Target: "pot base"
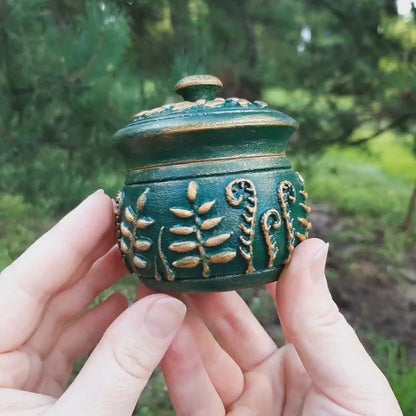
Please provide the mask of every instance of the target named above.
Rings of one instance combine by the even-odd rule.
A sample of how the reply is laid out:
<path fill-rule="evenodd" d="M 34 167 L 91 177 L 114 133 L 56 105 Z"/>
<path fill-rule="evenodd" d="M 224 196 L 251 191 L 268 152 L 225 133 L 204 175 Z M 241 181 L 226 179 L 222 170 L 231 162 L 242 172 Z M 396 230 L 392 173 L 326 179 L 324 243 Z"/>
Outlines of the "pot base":
<path fill-rule="evenodd" d="M 227 291 L 246 288 L 258 285 L 269 283 L 277 280 L 284 266 L 280 266 L 247 274 L 243 274 L 220 276 L 213 278 L 186 279 L 170 281 L 170 282 L 163 280 L 163 281 L 147 278 L 141 278 L 140 280 L 150 289 L 160 292 L 189 292 L 194 293 Z"/>

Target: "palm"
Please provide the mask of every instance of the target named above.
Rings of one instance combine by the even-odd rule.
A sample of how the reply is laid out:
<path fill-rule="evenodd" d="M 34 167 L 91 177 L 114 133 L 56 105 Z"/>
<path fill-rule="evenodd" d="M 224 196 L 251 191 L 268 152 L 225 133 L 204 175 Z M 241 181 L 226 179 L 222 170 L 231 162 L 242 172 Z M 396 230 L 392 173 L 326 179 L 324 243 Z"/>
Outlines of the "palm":
<path fill-rule="evenodd" d="M 331 298 L 323 275 L 324 259 L 316 257 L 317 240 L 310 240 L 302 244 L 303 252 L 298 250 L 289 266 L 284 271 L 278 283 L 269 287 L 277 306 L 287 344 L 281 348 L 277 346 L 257 321 L 243 300 L 235 292 L 194 295 L 187 296 L 189 312 L 184 324 L 162 362 L 162 367 L 171 397 L 178 416 L 198 415 L 263 416 L 374 416 L 398 416 L 402 414 L 395 398 L 385 378 L 369 357 L 353 331 L 339 312 Z"/>
<path fill-rule="evenodd" d="M 71 374 L 74 362 L 88 353 L 97 343 L 110 323 L 128 306 L 124 295 L 116 294 L 97 307 L 90 310 L 76 319 L 100 292 L 121 278 L 126 273 L 118 251 L 114 244 L 114 230 L 111 200 L 102 194 L 86 200 L 82 207 L 86 214 L 96 214 L 93 220 L 73 212 L 31 247 L 11 266 L 3 271 L 0 280 L 0 401 L 0 414 L 11 414 L 9 409 L 27 411 L 35 409 L 35 414 L 41 414 L 52 405 L 63 392 Z M 80 244 L 81 229 L 89 231 Z"/>

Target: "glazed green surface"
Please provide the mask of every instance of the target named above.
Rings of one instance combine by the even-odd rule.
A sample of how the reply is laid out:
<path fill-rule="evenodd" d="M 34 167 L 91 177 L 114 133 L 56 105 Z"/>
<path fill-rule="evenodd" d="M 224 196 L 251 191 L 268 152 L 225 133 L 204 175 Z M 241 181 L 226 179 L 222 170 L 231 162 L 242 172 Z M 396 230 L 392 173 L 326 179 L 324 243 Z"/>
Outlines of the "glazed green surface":
<path fill-rule="evenodd" d="M 197 291 L 228 290 L 276 280 L 284 262 L 289 257 L 288 230 L 277 192 L 282 181 L 289 181 L 293 186 L 295 202 L 289 204 L 290 220 L 293 224 L 294 232 L 306 236 L 307 228 L 298 220 L 307 216 L 305 210 L 300 204 L 306 202 L 300 177 L 290 169 L 286 157 L 269 157 L 257 157 L 220 162 L 228 164 L 221 174 L 215 172 L 217 162 L 198 162 L 194 168 L 200 173 L 190 172 L 188 176 L 176 179 L 172 178 L 176 169 L 182 169 L 182 174 L 186 174 L 186 168 L 177 165 L 155 168 L 152 177 L 159 175 L 160 181 L 140 183 L 140 172 L 130 173 L 130 184 L 123 188 L 120 220 L 126 235 L 120 234 L 120 239 L 132 250 L 123 256 L 127 266 L 142 277 L 145 285 L 167 291 Z M 271 209 L 276 209 L 280 215 L 280 225 L 278 229 L 271 229 L 272 238 L 276 240 L 277 254 L 270 268 L 270 257 L 262 223 L 263 215 Z M 145 251 L 136 250 L 130 242 L 127 230 L 133 233 L 134 225 L 128 221 L 126 210 L 136 218 L 141 218 L 148 224 L 145 229 L 137 230 L 133 239 L 147 242 Z M 226 239 L 217 245 L 204 247 L 206 277 L 203 277 L 204 268 L 199 246 L 218 235 Z M 235 200 L 241 199 L 241 203 L 233 206 L 227 198 L 227 186 L 237 180 L 234 189 Z M 198 230 L 199 240 L 196 231 L 186 235 L 178 235 L 173 232 L 178 227 Z M 192 258 L 196 264 L 191 267 L 174 267 L 185 258 Z M 223 255 L 231 257 L 229 261 L 211 263 L 209 259 Z M 189 200 L 190 183 L 197 189 L 194 201 Z M 252 270 L 248 271 L 250 262 L 245 258 L 241 250 L 247 253 L 251 250 Z M 212 219 L 216 223 L 213 227 L 204 230 L 203 222 Z M 212 206 L 207 213 L 199 213 L 202 206 L 211 201 Z M 175 210 L 186 210 L 187 219 L 175 215 Z M 138 268 L 131 259 L 135 256 L 142 260 Z M 138 211 L 137 202 L 140 198 L 145 199 L 144 205 Z M 251 228 L 251 234 L 244 234 L 242 227 Z M 244 215 L 253 217 L 250 224 L 244 219 Z M 251 242 L 250 247 L 242 243 L 242 238 Z M 133 184 L 131 178 L 137 175 L 138 183 Z M 299 237 L 294 237 L 293 246 L 299 243 Z M 160 276 L 161 281 L 156 281 L 155 276 Z M 176 251 L 177 246 L 183 251 Z"/>
<path fill-rule="evenodd" d="M 193 161 L 260 154 L 277 154 L 285 152 L 289 140 L 296 128 L 289 126 L 254 126 L 249 128 L 229 128 L 214 130 L 191 131 L 183 133 L 169 134 L 162 134 L 158 136 L 134 138 L 134 130 L 131 137 L 123 141 L 115 147 L 122 152 L 129 170 L 150 165 L 165 164 L 173 164 L 182 161 Z"/>

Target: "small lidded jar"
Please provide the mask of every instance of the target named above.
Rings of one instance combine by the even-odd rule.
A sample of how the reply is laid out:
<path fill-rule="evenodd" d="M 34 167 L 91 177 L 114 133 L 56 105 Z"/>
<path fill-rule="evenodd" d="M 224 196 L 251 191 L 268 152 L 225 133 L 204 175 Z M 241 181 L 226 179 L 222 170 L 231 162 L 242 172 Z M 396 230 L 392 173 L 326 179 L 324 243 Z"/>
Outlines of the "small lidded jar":
<path fill-rule="evenodd" d="M 307 218 L 310 209 L 301 175 L 293 170 L 285 153 L 288 142 L 298 125 L 295 120 L 260 101 L 251 102 L 242 98 L 221 98 L 215 96 L 222 87 L 220 79 L 207 75 L 193 75 L 180 80 L 174 90 L 183 97 L 184 101 L 141 112 L 134 116 L 133 121 L 113 135 L 115 146 L 124 156 L 128 169 L 125 185 L 117 198 L 117 222 L 119 234 L 119 245 L 124 262 L 130 271 L 136 273 L 149 288 L 161 291 L 190 292 L 225 291 L 275 281 L 296 245 L 305 239 L 311 226 Z"/>

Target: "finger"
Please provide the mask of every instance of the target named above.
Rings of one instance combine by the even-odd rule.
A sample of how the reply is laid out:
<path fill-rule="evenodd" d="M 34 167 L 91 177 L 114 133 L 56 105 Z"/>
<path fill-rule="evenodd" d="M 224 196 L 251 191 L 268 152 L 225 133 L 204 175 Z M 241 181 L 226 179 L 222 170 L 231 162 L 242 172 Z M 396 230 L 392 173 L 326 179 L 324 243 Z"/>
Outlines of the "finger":
<path fill-rule="evenodd" d="M 232 358 L 222 349 L 195 310 L 189 303 L 185 297 L 185 301 L 188 305 L 188 311 L 185 320 L 187 326 L 192 330 L 194 342 L 196 342 L 198 350 L 206 371 L 210 380 L 225 406 L 227 408 L 238 399 L 241 394 L 244 387 L 244 377 L 242 371 Z M 147 296 L 153 292 L 144 285 L 140 285 L 137 295 L 138 299 Z M 232 384 L 228 380 L 233 380 Z"/>
<path fill-rule="evenodd" d="M 197 414 L 204 415 L 225 415 L 225 411 L 224 406 L 208 375 L 203 362 L 199 353 L 199 347 L 194 338 L 192 330 L 187 324 L 181 326 L 173 342 L 162 361 L 162 368 L 171 399 L 177 416 L 193 416 Z"/>
<path fill-rule="evenodd" d="M 53 414 L 61 416 L 65 415 L 82 414 L 93 416 L 119 415 L 124 416 L 131 415 L 139 397 L 149 378 L 168 348 L 184 318 L 186 308 L 183 303 L 171 297 L 164 295 L 158 294 L 149 296 L 138 301 L 117 318 L 108 329 L 75 380 L 53 407 Z"/>
<path fill-rule="evenodd" d="M 277 346 L 251 312 L 249 308 L 240 296 L 235 292 L 225 292 L 223 293 L 217 293 L 190 295 L 192 303 L 205 323 L 215 336 L 222 348 L 230 355 L 243 371 L 249 371 L 265 360 L 270 356 L 277 351 Z"/>
<path fill-rule="evenodd" d="M 276 286 L 276 299 L 282 325 L 286 336 L 294 345 L 302 362 L 318 390 L 335 403 L 353 412 L 364 414 L 396 414 L 397 404 L 391 391 L 385 378 L 370 358 L 352 328 L 348 324 L 332 299 L 325 279 L 324 270 L 328 246 L 318 239 L 311 239 L 296 247 L 291 261 L 282 274 Z M 386 406 L 386 397 L 378 397 L 376 401 L 381 404 L 377 409 L 368 407 L 372 397 L 381 393 L 388 397 L 388 408 L 396 411 L 389 413 L 380 406 Z"/>
<path fill-rule="evenodd" d="M 31 392 L 20 390 L 5 388 L 0 388 L 0 416 L 23 415 L 29 415 L 33 416 L 46 414 L 47 410 L 52 406 L 55 401 L 52 397 Z"/>
<path fill-rule="evenodd" d="M 47 307 L 44 317 L 37 330 L 28 341 L 28 345 L 41 356 L 45 357 L 50 351 L 59 337 L 62 330 L 63 325 L 84 311 L 99 294 L 122 278 L 126 274 L 126 270 L 121 258 L 119 250 L 117 246 L 113 246 L 104 256 L 95 262 L 84 278 L 82 278 L 72 286 L 56 295 Z"/>
<path fill-rule="evenodd" d="M 244 388 L 244 377 L 240 368 L 232 358 L 221 347 L 215 339 L 212 334 L 201 319 L 193 309 L 188 307 L 188 312 L 185 320 L 188 326 L 192 331 L 198 350 L 207 373 L 214 387 L 222 401 L 227 410 L 240 396 Z"/>
<path fill-rule="evenodd" d="M 44 375 L 41 381 L 35 385 L 26 385 L 27 390 L 35 391 L 55 397 L 61 396 L 71 375 L 74 363 L 83 357 L 93 349 L 97 344 L 105 331 L 108 327 L 127 307 L 127 298 L 123 295 L 119 293 L 115 293 L 104 302 L 96 307 L 90 310 L 66 327 L 58 342 L 44 363 L 45 368 Z"/>
<path fill-rule="evenodd" d="M 127 298 L 123 295 L 119 293 L 115 293 L 99 305 L 88 311 L 79 318 L 68 325 L 64 330 L 54 348 L 44 364 L 48 369 L 47 373 L 53 376 L 63 388 L 70 377 L 73 365 L 77 361 L 86 355 L 96 346 L 106 330 L 113 321 L 127 308 L 128 304 Z M 41 393 L 50 394 L 46 390 Z"/>
<path fill-rule="evenodd" d="M 14 349 L 27 340 L 34 331 L 42 316 L 45 306 L 51 296 L 70 282 L 76 280 L 86 272 L 96 260 L 111 248 L 115 241 L 115 231 L 113 207 L 111 199 L 103 193 L 95 193 L 89 197 L 48 232 L 38 240 L 10 266 L 2 272 L 0 280 L 0 335 L 0 352 Z"/>

